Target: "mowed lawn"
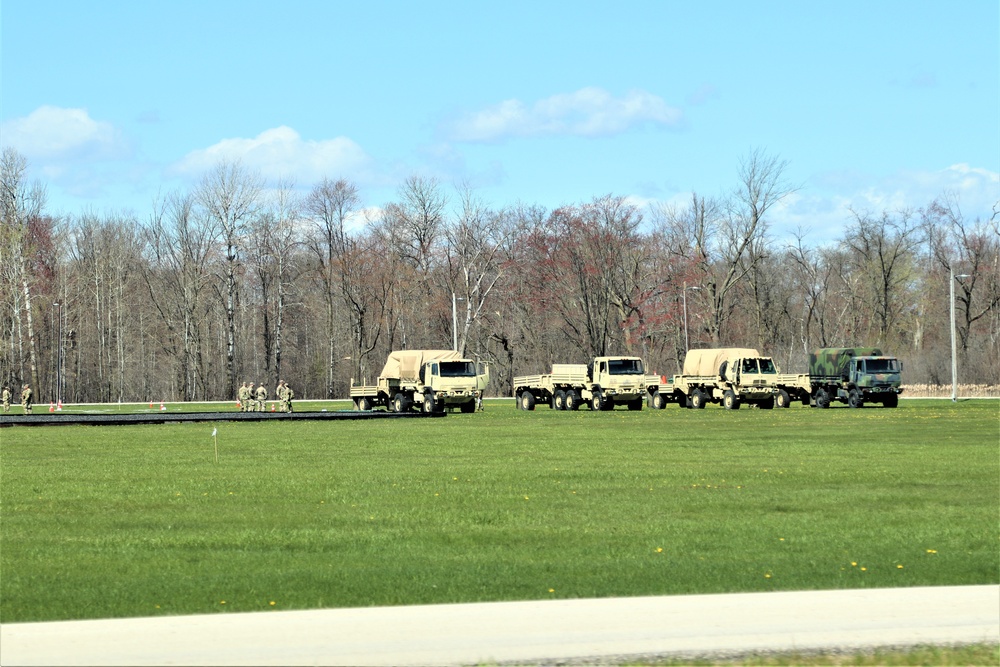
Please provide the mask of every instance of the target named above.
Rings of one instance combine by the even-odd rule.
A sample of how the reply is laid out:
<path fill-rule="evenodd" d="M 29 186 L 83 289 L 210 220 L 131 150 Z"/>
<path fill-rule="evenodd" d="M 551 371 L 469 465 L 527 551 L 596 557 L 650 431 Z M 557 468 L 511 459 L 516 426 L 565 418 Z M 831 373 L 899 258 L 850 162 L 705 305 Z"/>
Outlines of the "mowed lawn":
<path fill-rule="evenodd" d="M 15 427 L 0 429 L 0 622 L 428 603 L 810 589 L 977 584 L 1000 582 L 1000 401 L 907 400 L 897 409 L 724 409 L 592 412 L 517 411 L 511 401 L 487 401 L 487 412 L 433 419 L 309 422 L 209 423 L 98 427 Z M 219 429 L 216 461 L 212 429 Z"/>

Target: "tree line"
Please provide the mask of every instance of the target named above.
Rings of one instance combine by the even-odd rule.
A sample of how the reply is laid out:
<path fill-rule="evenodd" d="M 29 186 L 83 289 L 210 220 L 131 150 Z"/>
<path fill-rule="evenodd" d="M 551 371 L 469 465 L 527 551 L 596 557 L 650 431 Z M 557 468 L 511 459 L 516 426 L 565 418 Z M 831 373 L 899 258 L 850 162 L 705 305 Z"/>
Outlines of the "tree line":
<path fill-rule="evenodd" d="M 191 190 L 168 194 L 147 212 L 86 212 L 57 219 L 47 213 L 45 184 L 26 181 L 27 160 L 8 147 L 0 159 L 3 223 L 0 242 L 0 382 L 13 388 L 30 382 L 39 401 L 90 402 L 230 399 L 245 380 L 273 387 L 283 378 L 305 398 L 345 398 L 351 382 L 372 381 L 393 349 L 458 349 L 493 366 L 490 394 L 509 395 L 513 376 L 604 354 L 641 355 L 651 372 L 678 373 L 687 347 L 752 346 L 775 358 L 784 372 L 803 372 L 810 349 L 831 346 L 876 346 L 904 360 L 906 383 L 950 383 L 950 281 L 954 279 L 958 351 L 962 382 L 995 383 L 1000 374 L 1000 245 L 997 206 L 989 219 L 963 217 L 959 200 L 947 192 L 917 211 L 850 211 L 837 241 L 811 246 L 804 233 L 779 241 L 769 223 L 775 209 L 794 192 L 781 158 L 756 149 L 741 159 L 729 192 L 713 197 L 693 193 L 686 204 L 639 207 L 612 193 L 552 210 L 521 201 L 497 208 L 468 188 L 447 189 L 433 178 L 409 177 L 391 202 L 372 207 L 351 180 L 325 178 L 301 194 L 291 183 L 266 184 L 260 174 L 236 161 L 222 161 Z"/>

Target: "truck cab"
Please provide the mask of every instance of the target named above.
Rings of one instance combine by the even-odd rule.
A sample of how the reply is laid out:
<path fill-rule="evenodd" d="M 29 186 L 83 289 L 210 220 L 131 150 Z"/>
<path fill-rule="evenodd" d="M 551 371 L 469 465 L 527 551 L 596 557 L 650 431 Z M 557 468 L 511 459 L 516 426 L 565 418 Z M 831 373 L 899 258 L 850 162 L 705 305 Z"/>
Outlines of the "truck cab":
<path fill-rule="evenodd" d="M 849 404 L 853 407 L 860 407 L 858 400 L 880 402 L 887 407 L 895 407 L 898 403 L 898 395 L 900 391 L 902 364 L 894 357 L 877 356 L 879 357 L 856 357 L 849 363 L 849 374 L 847 391 Z"/>
<path fill-rule="evenodd" d="M 588 367 L 591 384 L 590 389 L 592 408 L 596 405 L 596 409 L 611 409 L 615 404 L 626 405 L 631 409 L 641 409 L 644 400 L 646 376 L 643 361 L 639 357 L 616 356 L 596 357 Z"/>

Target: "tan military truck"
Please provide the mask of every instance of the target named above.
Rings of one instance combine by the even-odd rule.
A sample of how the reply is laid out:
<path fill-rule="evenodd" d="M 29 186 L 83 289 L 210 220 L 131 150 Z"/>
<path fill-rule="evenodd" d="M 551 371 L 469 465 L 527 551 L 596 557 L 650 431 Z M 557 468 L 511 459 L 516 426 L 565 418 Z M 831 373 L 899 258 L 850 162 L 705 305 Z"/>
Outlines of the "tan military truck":
<path fill-rule="evenodd" d="M 353 377 L 350 395 L 356 410 L 368 411 L 383 405 L 389 412 L 407 412 L 414 408 L 427 412 L 441 412 L 450 407 L 459 407 L 462 413 L 473 413 L 489 380 L 489 365 L 464 358 L 457 352 L 449 350 L 406 350 L 391 352 L 379 376 L 375 385 L 355 385 Z"/>
<path fill-rule="evenodd" d="M 702 409 L 709 403 L 720 403 L 727 409 L 738 409 L 742 404 L 755 405 L 763 409 L 772 409 L 779 394 L 779 378 L 791 380 L 791 376 L 779 376 L 778 369 L 770 357 L 762 356 L 756 349 L 744 348 L 714 348 L 687 351 L 682 374 L 673 376 L 667 385 L 647 389 L 654 406 L 662 408 L 669 402 L 677 402 L 683 407 Z"/>
<path fill-rule="evenodd" d="M 616 405 L 625 405 L 630 410 L 641 410 L 644 402 L 646 377 L 642 360 L 638 357 L 620 356 L 604 356 L 594 358 L 590 364 L 553 364 L 551 373 L 514 377 L 514 396 L 517 408 L 524 410 L 534 410 L 537 404 L 547 404 L 554 410 L 575 410 L 585 403 L 594 411 L 612 410 Z"/>

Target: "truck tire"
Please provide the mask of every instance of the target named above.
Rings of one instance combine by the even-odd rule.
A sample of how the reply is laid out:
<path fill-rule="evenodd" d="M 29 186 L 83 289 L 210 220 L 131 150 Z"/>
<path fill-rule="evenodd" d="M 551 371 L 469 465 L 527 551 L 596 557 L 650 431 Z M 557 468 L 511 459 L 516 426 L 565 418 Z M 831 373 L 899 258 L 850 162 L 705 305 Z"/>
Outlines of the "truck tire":
<path fill-rule="evenodd" d="M 605 409 L 604 402 L 603 393 L 599 390 L 595 390 L 593 394 L 591 399 L 590 406 L 592 411 L 600 411 Z"/>
<path fill-rule="evenodd" d="M 471 400 L 461 404 L 460 409 L 461 413 L 466 414 L 475 413 L 476 404 L 475 400 Z"/>
<path fill-rule="evenodd" d="M 564 404 L 566 410 L 574 411 L 578 410 L 580 403 L 579 397 L 573 389 L 566 390 Z"/>
<path fill-rule="evenodd" d="M 404 394 L 401 392 L 396 394 L 393 400 L 393 411 L 397 413 L 404 413 L 409 411 L 410 407 L 410 403 Z"/>
<path fill-rule="evenodd" d="M 723 405 L 726 410 L 738 410 L 740 407 L 740 402 L 734 391 L 730 389 L 727 389 L 724 394 L 723 399 Z"/>
<path fill-rule="evenodd" d="M 898 405 L 898 395 L 893 393 L 886 396 L 883 401 L 883 407 L 888 408 L 896 408 Z"/>
<path fill-rule="evenodd" d="M 424 398 L 422 408 L 423 413 L 431 413 L 435 411 L 436 407 L 435 399 L 433 393 L 428 393 L 424 395 Z"/>
<path fill-rule="evenodd" d="M 791 398 L 786 390 L 780 389 L 776 397 L 776 406 L 779 408 L 790 408 Z"/>
<path fill-rule="evenodd" d="M 704 409 L 706 404 L 706 397 L 700 388 L 697 388 L 692 392 L 690 400 L 691 408 L 696 409 Z"/>
<path fill-rule="evenodd" d="M 849 393 L 848 401 L 848 405 L 852 408 L 859 408 L 863 407 L 863 398 L 859 390 L 855 389 L 851 389 Z"/>
<path fill-rule="evenodd" d="M 643 407 L 643 401 L 642 396 L 626 403 L 628 410 L 633 411 L 641 411 Z"/>
<path fill-rule="evenodd" d="M 562 390 L 557 390 L 553 396 L 552 407 L 556 410 L 565 410 L 565 392 Z"/>
<path fill-rule="evenodd" d="M 815 395 L 815 399 L 816 407 L 823 409 L 826 409 L 830 407 L 830 397 L 826 390 L 821 388 L 816 391 Z"/>
<path fill-rule="evenodd" d="M 366 397 L 358 398 L 357 404 L 359 411 L 371 411 L 372 407 L 372 404 L 370 399 Z"/>
<path fill-rule="evenodd" d="M 526 391 L 521 394 L 519 401 L 521 409 L 531 411 L 535 409 L 535 399 L 533 393 Z"/>
<path fill-rule="evenodd" d="M 652 396 L 652 401 L 651 408 L 659 410 L 664 409 L 666 405 L 666 401 L 664 396 L 657 390 Z"/>

